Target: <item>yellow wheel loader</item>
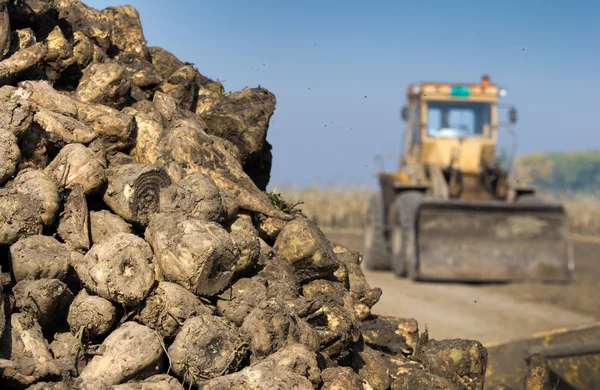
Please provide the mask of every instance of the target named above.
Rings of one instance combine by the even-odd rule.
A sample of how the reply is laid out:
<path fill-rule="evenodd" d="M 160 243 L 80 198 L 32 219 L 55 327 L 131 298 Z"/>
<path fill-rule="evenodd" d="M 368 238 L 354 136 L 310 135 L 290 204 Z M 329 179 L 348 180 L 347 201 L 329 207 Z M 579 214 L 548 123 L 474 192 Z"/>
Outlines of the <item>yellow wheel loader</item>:
<path fill-rule="evenodd" d="M 503 167 L 496 155 L 498 131 L 506 130 L 512 134 L 512 126 L 517 120 L 516 109 L 510 108 L 508 125 L 498 124 L 498 101 L 507 91 L 490 82 L 489 77 L 484 76 L 479 83 L 463 84 L 424 82 L 409 85 L 406 104 L 401 111 L 406 124 L 404 152 L 397 171 L 377 173 L 381 190 L 370 200 L 364 236 L 364 263 L 369 270 L 392 270 L 400 277 L 406 276 L 415 280 L 478 281 L 505 281 L 518 280 L 569 281 L 572 277 L 574 264 L 566 210 L 559 204 L 547 203 L 536 197 L 534 188 L 516 185 L 511 167 Z"/>

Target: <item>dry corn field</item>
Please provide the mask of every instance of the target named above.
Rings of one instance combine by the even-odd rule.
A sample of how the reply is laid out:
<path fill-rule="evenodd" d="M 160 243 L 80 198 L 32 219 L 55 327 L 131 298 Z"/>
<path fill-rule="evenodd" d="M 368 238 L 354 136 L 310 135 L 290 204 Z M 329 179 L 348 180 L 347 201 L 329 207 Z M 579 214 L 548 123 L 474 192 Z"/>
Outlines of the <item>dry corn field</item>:
<path fill-rule="evenodd" d="M 335 229 L 345 229 L 358 230 L 363 228 L 369 197 L 374 191 L 364 187 L 339 187 L 335 186 L 325 187 L 312 186 L 304 188 L 299 188 L 291 186 L 276 189 L 287 202 L 295 203 L 301 200 L 304 202 L 297 207 L 308 217 L 324 228 Z M 543 194 L 544 199 L 564 203 L 570 218 L 572 233 L 590 236 L 600 236 L 600 195 L 584 194 L 573 194 L 565 195 Z"/>

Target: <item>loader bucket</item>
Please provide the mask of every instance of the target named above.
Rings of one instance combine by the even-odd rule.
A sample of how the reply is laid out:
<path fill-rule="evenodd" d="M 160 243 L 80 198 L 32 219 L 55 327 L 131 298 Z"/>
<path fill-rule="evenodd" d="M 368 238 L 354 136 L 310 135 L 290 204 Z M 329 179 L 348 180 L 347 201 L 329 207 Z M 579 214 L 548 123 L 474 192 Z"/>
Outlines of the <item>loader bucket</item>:
<path fill-rule="evenodd" d="M 498 201 L 428 200 L 421 204 L 417 214 L 416 237 L 417 246 L 415 279 L 463 281 L 508 281 L 523 280 L 556 281 L 564 282 L 571 280 L 573 269 L 573 257 L 566 212 L 561 205 L 544 203 L 537 204 L 511 203 Z"/>
<path fill-rule="evenodd" d="M 529 338 L 497 343 L 491 343 L 484 345 L 488 353 L 488 362 L 485 379 L 485 388 L 495 388 L 502 385 L 517 389 L 523 387 L 524 379 L 527 373 L 527 362 L 534 354 L 538 354 L 547 359 L 549 368 L 550 388 L 560 390 L 575 390 L 600 389 L 600 321 L 598 323 L 571 328 L 558 329 L 533 335 Z"/>

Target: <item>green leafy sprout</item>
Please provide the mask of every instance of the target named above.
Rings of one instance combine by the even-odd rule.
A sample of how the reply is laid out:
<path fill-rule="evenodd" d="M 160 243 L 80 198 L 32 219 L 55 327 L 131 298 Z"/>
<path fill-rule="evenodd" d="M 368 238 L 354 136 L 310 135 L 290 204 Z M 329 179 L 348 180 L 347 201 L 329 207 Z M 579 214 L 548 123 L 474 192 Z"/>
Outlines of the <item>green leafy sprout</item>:
<path fill-rule="evenodd" d="M 219 91 L 222 95 L 227 96 L 231 94 L 233 92 L 229 91 L 225 91 L 224 87 L 222 86 L 220 86 Z"/>
<path fill-rule="evenodd" d="M 279 188 L 277 185 L 271 192 L 267 193 L 267 195 L 272 204 L 279 210 L 285 213 L 290 214 L 296 214 L 301 213 L 301 209 L 296 208 L 304 202 L 299 201 L 293 204 L 288 203 L 282 198 L 280 193 L 276 192 Z"/>

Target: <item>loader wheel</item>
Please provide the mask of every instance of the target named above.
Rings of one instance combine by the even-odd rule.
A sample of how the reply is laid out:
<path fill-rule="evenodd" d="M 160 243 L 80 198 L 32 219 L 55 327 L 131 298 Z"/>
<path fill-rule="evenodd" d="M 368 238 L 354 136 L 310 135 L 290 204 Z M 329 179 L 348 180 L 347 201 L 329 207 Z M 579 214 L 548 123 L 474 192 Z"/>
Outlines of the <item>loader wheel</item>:
<path fill-rule="evenodd" d="M 407 191 L 397 196 L 392 205 L 390 217 L 392 225 L 391 234 L 391 258 L 392 268 L 394 272 L 398 277 L 402 277 L 406 276 L 414 280 L 416 268 L 416 248 L 415 233 L 416 213 L 424 195 L 420 192 L 416 191 Z"/>
<path fill-rule="evenodd" d="M 371 197 L 367 213 L 366 224 L 364 233 L 363 252 L 363 260 L 367 269 L 372 270 L 389 270 L 390 266 L 389 251 L 384 232 L 384 211 L 383 202 L 380 194 L 376 194 Z"/>

